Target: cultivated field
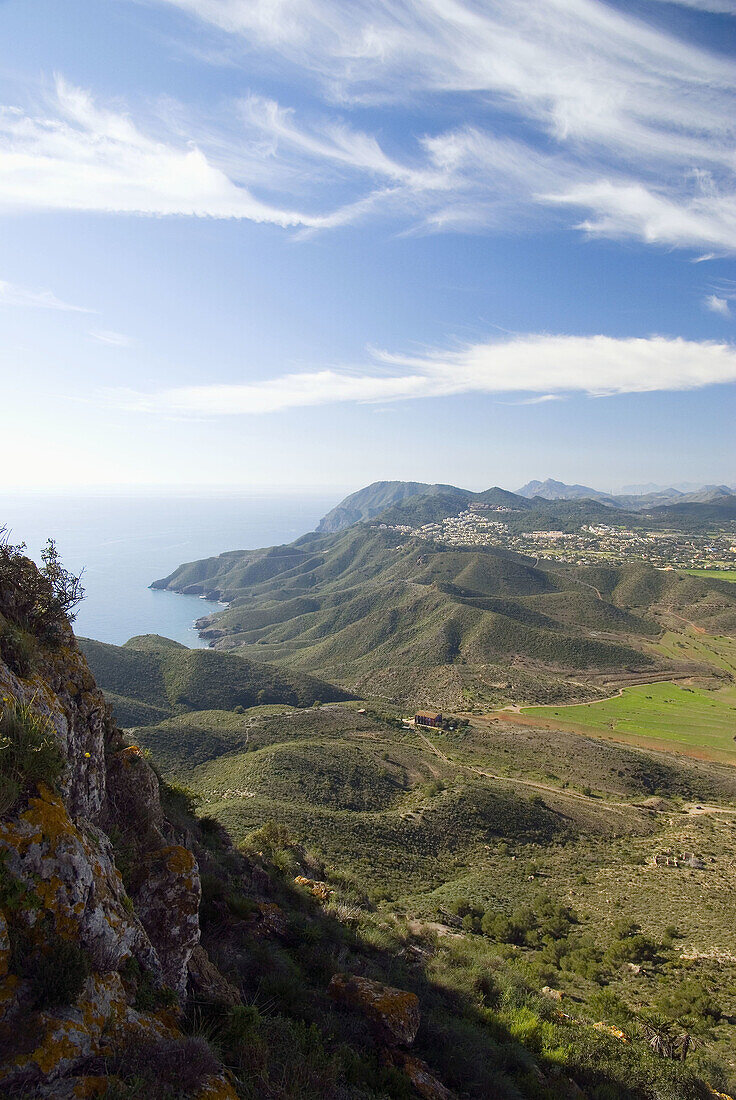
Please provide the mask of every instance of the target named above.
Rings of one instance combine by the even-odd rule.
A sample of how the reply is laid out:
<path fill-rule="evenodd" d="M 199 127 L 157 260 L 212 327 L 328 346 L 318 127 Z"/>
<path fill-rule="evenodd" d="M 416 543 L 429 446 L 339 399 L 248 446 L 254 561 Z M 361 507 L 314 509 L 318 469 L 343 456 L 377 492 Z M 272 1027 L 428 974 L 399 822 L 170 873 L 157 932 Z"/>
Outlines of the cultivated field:
<path fill-rule="evenodd" d="M 736 687 L 732 686 L 710 691 L 668 683 L 659 683 L 626 688 L 615 698 L 590 704 L 562 707 L 534 707 L 522 709 L 522 717 L 561 725 L 587 733 L 605 734 L 617 740 L 640 745 L 646 745 L 736 764 Z"/>
<path fill-rule="evenodd" d="M 684 570 L 688 575 L 702 579 L 716 579 L 736 583 L 736 570 L 715 570 L 694 569 L 690 570 Z"/>

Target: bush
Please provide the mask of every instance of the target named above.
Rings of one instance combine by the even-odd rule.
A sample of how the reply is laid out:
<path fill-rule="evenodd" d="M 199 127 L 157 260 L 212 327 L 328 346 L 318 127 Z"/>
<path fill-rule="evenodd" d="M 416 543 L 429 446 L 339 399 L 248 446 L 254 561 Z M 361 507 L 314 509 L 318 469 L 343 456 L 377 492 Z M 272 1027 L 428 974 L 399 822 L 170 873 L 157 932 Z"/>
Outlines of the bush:
<path fill-rule="evenodd" d="M 19 626 L 4 619 L 0 618 L 0 657 L 12 671 L 22 678 L 26 678 L 32 673 L 35 666 L 37 653 L 35 640 L 31 634 Z"/>
<path fill-rule="evenodd" d="M 90 961 L 86 953 L 76 942 L 64 939 L 50 930 L 46 931 L 43 944 L 32 943 L 28 929 L 13 933 L 11 940 L 13 970 L 30 982 L 32 1003 L 34 1009 L 45 1009 L 74 1003 L 80 995 L 90 971 Z"/>
<path fill-rule="evenodd" d="M 3 595 L 2 614 L 46 644 L 53 645 L 62 641 L 68 628 L 68 622 L 74 619 L 73 610 L 84 597 L 81 576 L 76 576 L 62 566 L 55 544 L 50 538 L 42 554 L 43 567 L 39 569 L 24 553 L 25 545 L 11 546 L 4 537 L 4 529 L 0 529 L 0 591 Z"/>
<path fill-rule="evenodd" d="M 159 1100 L 173 1100 L 178 1097 L 189 1096 L 199 1091 L 207 1078 L 220 1072 L 220 1066 L 206 1042 L 201 1038 L 189 1036 L 181 1039 L 167 1038 L 145 1042 L 134 1042 L 121 1053 L 106 1060 L 105 1068 L 108 1074 L 121 1079 L 130 1088 L 145 1083 L 145 1090 L 131 1092 L 135 1096 L 155 1097 Z M 92 1072 L 102 1067 L 92 1064 Z"/>
<path fill-rule="evenodd" d="M 21 796 L 41 781 L 53 788 L 65 769 L 65 760 L 55 732 L 48 719 L 36 714 L 28 704 L 5 700 L 0 716 L 0 816 L 9 812 Z"/>

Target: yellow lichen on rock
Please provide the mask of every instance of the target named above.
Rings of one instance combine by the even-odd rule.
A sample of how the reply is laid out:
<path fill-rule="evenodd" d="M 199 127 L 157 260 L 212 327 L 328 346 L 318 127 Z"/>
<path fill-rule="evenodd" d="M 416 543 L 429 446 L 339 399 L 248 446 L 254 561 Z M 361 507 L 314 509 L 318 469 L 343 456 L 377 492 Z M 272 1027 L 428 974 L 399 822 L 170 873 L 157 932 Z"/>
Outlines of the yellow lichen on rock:
<path fill-rule="evenodd" d="M 238 1095 L 234 1088 L 224 1076 L 220 1076 L 207 1078 L 203 1085 L 194 1095 L 193 1100 L 237 1100 Z"/>
<path fill-rule="evenodd" d="M 359 1010 L 377 1027 L 386 1041 L 409 1046 L 414 1040 L 420 1024 L 419 1001 L 415 994 L 379 983 L 360 976 L 335 973 L 329 984 L 328 993 L 333 999 Z"/>
<path fill-rule="evenodd" d="M 15 1068 L 31 1070 L 35 1067 L 46 1079 L 58 1076 L 81 1058 L 98 1053 L 102 1048 L 103 1035 L 108 1030 L 114 1030 L 125 1016 L 127 1008 L 120 974 L 114 973 L 103 976 L 93 975 L 88 978 L 83 992 L 76 1004 L 66 1009 L 37 1013 L 37 1020 L 42 1039 L 31 1053 L 15 1058 Z"/>
<path fill-rule="evenodd" d="M 592 1025 L 596 1030 L 603 1031 L 618 1039 L 623 1042 L 630 1042 L 627 1036 L 621 1029 L 603 1022 L 597 1022 Z"/>
<path fill-rule="evenodd" d="M 325 902 L 329 900 L 334 892 L 326 882 L 310 879 L 304 876 L 298 875 L 294 880 L 296 884 L 301 886 L 308 890 L 314 897 L 321 901 Z"/>

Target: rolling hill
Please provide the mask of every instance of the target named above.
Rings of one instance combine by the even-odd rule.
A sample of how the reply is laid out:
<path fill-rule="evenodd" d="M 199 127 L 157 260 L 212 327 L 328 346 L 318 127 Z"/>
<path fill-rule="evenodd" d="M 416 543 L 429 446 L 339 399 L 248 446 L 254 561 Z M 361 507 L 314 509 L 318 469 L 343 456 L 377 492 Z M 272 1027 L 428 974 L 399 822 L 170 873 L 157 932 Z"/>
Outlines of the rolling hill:
<path fill-rule="evenodd" d="M 380 481 L 363 488 L 350 495 L 323 517 L 317 528 L 317 533 L 335 533 L 355 523 L 372 519 L 390 506 L 410 497 L 429 494 L 453 488 L 452 487 L 413 482 L 391 481 Z"/>
<path fill-rule="evenodd" d="M 160 584 L 177 590 L 214 593 L 231 604 L 226 610 L 199 622 L 203 633 L 218 650 L 234 649 L 250 658 L 319 676 L 361 695 L 376 694 L 399 702 L 457 706 L 510 700 L 542 703 L 592 697 L 618 676 L 643 680 L 693 672 L 693 663 L 669 661 L 648 647 L 672 615 L 721 633 L 736 632 L 736 593 L 730 585 L 658 571 L 643 565 L 603 568 L 540 564 L 508 552 L 485 548 L 451 549 L 390 530 L 360 524 L 333 535 L 310 534 L 287 546 L 233 554 L 182 567 Z"/>
<path fill-rule="evenodd" d="M 100 686 L 113 706 L 117 720 L 124 726 L 151 725 L 174 715 L 216 708 L 245 708 L 257 705 L 282 703 L 307 707 L 317 701 L 333 701 L 349 697 L 345 692 L 316 678 L 246 659 L 238 655 L 199 649 L 194 650 L 156 635 L 147 635 L 131 639 L 120 647 L 88 639 L 79 639 L 79 644 Z"/>

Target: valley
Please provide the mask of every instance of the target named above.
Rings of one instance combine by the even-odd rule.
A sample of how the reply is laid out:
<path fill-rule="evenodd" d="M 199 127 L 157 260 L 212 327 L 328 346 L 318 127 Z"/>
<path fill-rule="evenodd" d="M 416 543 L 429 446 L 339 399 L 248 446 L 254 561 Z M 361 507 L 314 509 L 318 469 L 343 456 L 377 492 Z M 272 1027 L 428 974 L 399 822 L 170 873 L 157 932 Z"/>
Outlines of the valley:
<path fill-rule="evenodd" d="M 457 997 L 473 982 L 523 987 L 529 1031 L 498 1002 L 515 1038 L 531 1043 L 547 1069 L 556 1060 L 595 1097 L 706 1097 L 677 1070 L 646 1053 L 651 1027 L 689 1035 L 696 1044 L 686 1066 L 721 1091 L 733 1091 L 736 966 L 730 917 L 736 872 L 736 588 L 718 572 L 655 568 L 643 560 L 578 564 L 492 545 L 452 543 L 423 534 L 420 522 L 444 523 L 441 512 L 459 504 L 451 486 L 370 495 L 361 519 L 340 528 L 363 505 L 350 501 L 319 529 L 285 546 L 233 552 L 182 566 L 158 586 L 226 600 L 228 607 L 198 624 L 211 649 L 191 652 L 155 636 L 131 639 L 123 648 L 82 640 L 83 651 L 130 739 L 154 760 L 165 782 L 190 802 L 207 828 L 223 827 L 238 846 L 273 860 L 287 882 L 297 881 L 369 951 L 376 951 L 404 989 L 431 979 Z M 435 1045 L 419 1049 L 462 1094 L 535 1095 L 528 1078 L 513 1069 L 473 1085 L 454 1059 Z M 405 718 L 423 706 L 444 710 L 443 728 L 407 726 Z M 589 502 L 576 500 L 542 504 L 579 522 Z M 578 1041 L 587 1028 L 615 1045 L 605 1052 L 597 1038 L 585 1056 Z M 468 1017 L 465 1042 L 486 1047 Z M 510 506 L 492 490 L 492 508 Z"/>

